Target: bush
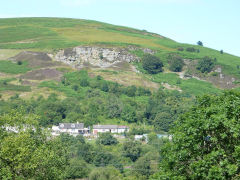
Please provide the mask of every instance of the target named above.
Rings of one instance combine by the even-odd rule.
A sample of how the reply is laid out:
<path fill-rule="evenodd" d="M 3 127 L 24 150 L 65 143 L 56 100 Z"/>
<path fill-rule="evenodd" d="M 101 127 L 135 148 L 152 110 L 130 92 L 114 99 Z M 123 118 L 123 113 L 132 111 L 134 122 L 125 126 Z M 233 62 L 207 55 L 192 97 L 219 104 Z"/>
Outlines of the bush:
<path fill-rule="evenodd" d="M 214 60 L 207 56 L 204 57 L 204 58 L 199 61 L 197 66 L 197 70 L 199 70 L 203 73 L 208 72 L 208 73 L 212 70 L 215 65 L 216 59 Z"/>
<path fill-rule="evenodd" d="M 184 48 L 182 47 L 180 47 L 176 50 L 180 51 L 184 51 Z"/>
<path fill-rule="evenodd" d="M 79 87 L 78 85 L 73 85 L 72 88 L 73 90 L 78 91 Z"/>
<path fill-rule="evenodd" d="M 132 85 L 133 86 L 128 86 L 127 89 L 126 87 L 124 91 L 126 95 L 130 97 L 134 97 L 136 94 L 137 89 L 136 86 Z"/>
<path fill-rule="evenodd" d="M 107 132 L 108 133 L 104 133 L 100 134 L 96 142 L 97 144 L 108 145 L 113 145 L 118 144 L 118 140 L 116 138 L 111 135 L 111 133 Z"/>
<path fill-rule="evenodd" d="M 174 72 L 181 72 L 184 65 L 183 59 L 179 56 L 174 55 L 176 56 L 174 56 L 170 55 L 169 58 L 169 62 L 170 66 L 169 69 Z"/>
<path fill-rule="evenodd" d="M 135 141 L 128 141 L 124 143 L 123 146 L 123 156 L 130 158 L 134 163 L 140 156 L 142 151 L 141 144 L 139 142 Z"/>
<path fill-rule="evenodd" d="M 220 50 L 220 53 L 223 54 L 223 50 Z"/>
<path fill-rule="evenodd" d="M 186 50 L 186 51 L 191 52 L 195 52 L 197 50 L 193 47 L 188 47 Z"/>
<path fill-rule="evenodd" d="M 89 82 L 87 78 L 84 78 L 80 80 L 80 84 L 82 87 L 86 87 L 89 86 Z"/>
<path fill-rule="evenodd" d="M 197 45 L 202 46 L 203 46 L 203 45 L 202 41 L 198 41 L 197 44 Z"/>
<path fill-rule="evenodd" d="M 22 61 L 17 61 L 18 66 L 19 65 L 22 65 Z"/>
<path fill-rule="evenodd" d="M 156 74 L 163 71 L 163 68 L 162 70 L 163 64 L 161 60 L 159 60 L 161 59 L 155 56 L 150 54 L 146 54 L 146 56 L 145 54 L 142 60 L 142 65 L 145 70 L 149 73 L 152 74 Z"/>

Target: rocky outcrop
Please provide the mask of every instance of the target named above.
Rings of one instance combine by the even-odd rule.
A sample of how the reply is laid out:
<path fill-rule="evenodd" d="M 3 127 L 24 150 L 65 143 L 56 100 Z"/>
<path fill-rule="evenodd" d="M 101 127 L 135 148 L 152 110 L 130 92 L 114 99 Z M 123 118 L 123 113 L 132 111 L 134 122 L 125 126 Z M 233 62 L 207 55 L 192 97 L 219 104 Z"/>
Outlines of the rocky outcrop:
<path fill-rule="evenodd" d="M 110 67 L 120 62 L 127 62 L 129 63 L 135 61 L 140 61 L 139 57 L 136 56 L 130 53 L 129 53 L 128 49 L 120 48 L 108 48 L 92 46 L 81 46 L 73 48 L 62 50 L 57 53 L 55 57 L 56 60 L 59 61 L 63 62 L 77 68 L 88 66 L 104 68 Z M 149 49 L 144 49 L 144 52 L 153 52 Z"/>

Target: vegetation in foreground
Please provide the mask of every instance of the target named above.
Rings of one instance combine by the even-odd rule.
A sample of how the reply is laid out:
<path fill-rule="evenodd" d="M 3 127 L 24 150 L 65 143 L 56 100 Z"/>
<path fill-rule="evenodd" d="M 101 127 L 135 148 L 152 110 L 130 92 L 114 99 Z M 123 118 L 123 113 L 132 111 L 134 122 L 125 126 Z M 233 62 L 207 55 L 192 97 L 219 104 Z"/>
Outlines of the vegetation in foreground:
<path fill-rule="evenodd" d="M 1 127 L 6 127 L 13 126 L 18 128 L 18 133 L 6 131 L 6 129 L 1 128 L 0 138 L 1 142 L 0 151 L 0 175 L 2 179 L 62 179 L 89 178 L 90 180 L 111 179 L 122 179 L 126 180 L 141 179 L 227 179 L 238 179 L 240 174 L 239 164 L 240 156 L 239 148 L 240 144 L 239 138 L 239 100 L 240 96 L 239 92 L 230 91 L 218 96 L 207 95 L 199 98 L 197 104 L 177 120 L 171 131 L 172 136 L 172 140 L 157 138 L 156 133 L 149 133 L 148 142 L 134 141 L 131 135 L 138 134 L 140 129 L 133 129 L 126 135 L 126 139 L 120 140 L 115 139 L 111 134 L 102 134 L 97 141 L 88 141 L 80 136 L 74 137 L 63 134 L 56 138 L 46 140 L 49 135 L 44 129 L 40 128 L 39 123 L 41 119 L 35 115 L 29 114 L 23 109 L 5 114 L 0 116 Z"/>

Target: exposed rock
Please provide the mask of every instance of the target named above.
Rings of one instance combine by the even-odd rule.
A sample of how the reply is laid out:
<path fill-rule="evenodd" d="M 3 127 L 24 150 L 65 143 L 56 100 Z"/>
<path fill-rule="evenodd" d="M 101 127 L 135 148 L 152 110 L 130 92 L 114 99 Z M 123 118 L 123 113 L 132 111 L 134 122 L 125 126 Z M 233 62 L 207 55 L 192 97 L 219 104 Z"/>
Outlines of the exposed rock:
<path fill-rule="evenodd" d="M 216 72 L 221 73 L 222 72 L 222 68 L 221 67 L 217 67 L 215 71 Z"/>
<path fill-rule="evenodd" d="M 154 50 L 147 48 L 141 48 L 134 46 L 128 46 L 128 50 L 133 51 L 138 50 L 142 50 L 143 52 L 147 54 L 152 54 L 153 56 L 156 52 Z"/>
<path fill-rule="evenodd" d="M 127 62 L 129 63 L 135 61 L 139 61 L 138 57 L 129 53 L 126 49 L 114 48 L 91 47 L 90 46 L 86 47 L 79 46 L 81 47 L 74 47 L 76 48 L 62 50 L 57 53 L 55 57 L 56 60 L 59 61 L 66 63 L 75 67 L 80 67 L 78 68 L 84 67 L 84 64 L 88 64 L 92 66 L 97 67 L 106 68 L 112 66 L 117 63 L 122 62 Z"/>

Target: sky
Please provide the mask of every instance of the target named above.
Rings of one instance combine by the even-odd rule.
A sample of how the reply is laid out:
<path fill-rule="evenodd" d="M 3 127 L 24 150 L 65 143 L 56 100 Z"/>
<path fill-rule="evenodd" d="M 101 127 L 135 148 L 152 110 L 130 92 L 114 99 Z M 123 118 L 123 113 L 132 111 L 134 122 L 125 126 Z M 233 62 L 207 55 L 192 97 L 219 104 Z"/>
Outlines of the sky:
<path fill-rule="evenodd" d="M 196 44 L 197 41 L 202 41 L 204 46 L 219 50 L 223 49 L 224 51 L 235 55 L 240 56 L 240 0 L 1 0 L 0 13 L 0 18 L 15 17 L 65 17 L 74 18 L 95 20 L 103 22 L 131 27 L 139 29 L 144 29 L 151 32 L 154 32 L 182 43 Z"/>

